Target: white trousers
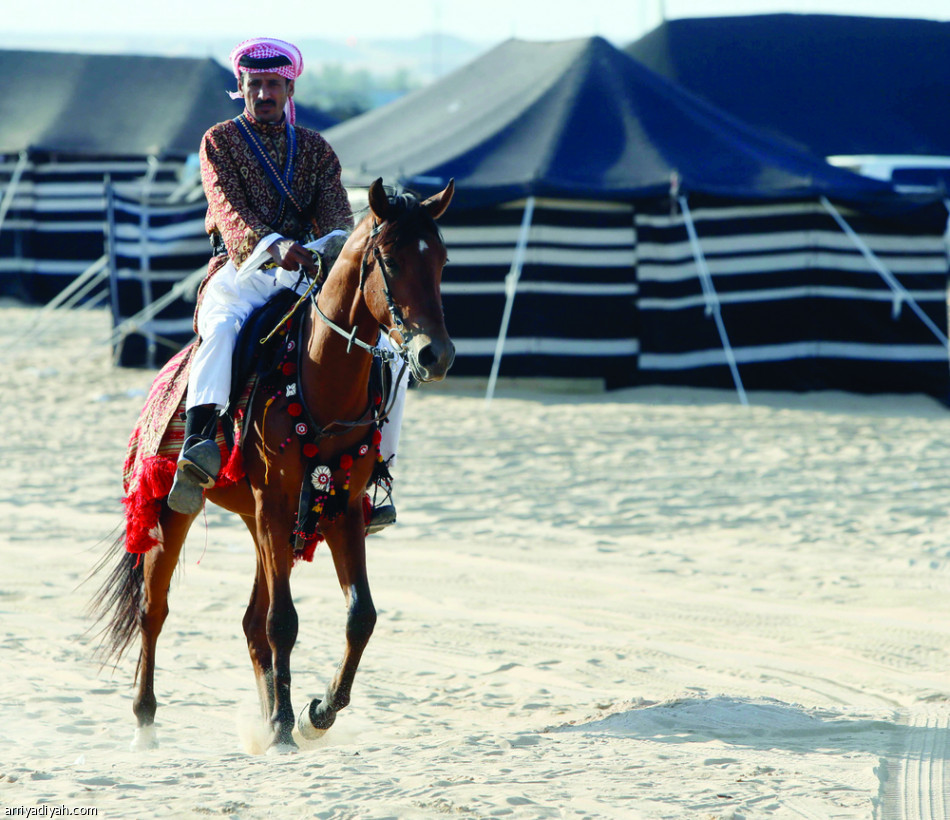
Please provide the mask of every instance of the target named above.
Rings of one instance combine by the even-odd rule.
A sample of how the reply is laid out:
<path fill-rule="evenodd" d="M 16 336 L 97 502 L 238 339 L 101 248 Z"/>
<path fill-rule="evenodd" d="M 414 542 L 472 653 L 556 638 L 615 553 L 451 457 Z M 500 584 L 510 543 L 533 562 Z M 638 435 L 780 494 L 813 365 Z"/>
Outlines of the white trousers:
<path fill-rule="evenodd" d="M 198 333 L 202 337 L 192 360 L 185 409 L 201 405 L 215 405 L 220 409 L 228 403 L 231 385 L 232 358 L 240 329 L 252 311 L 266 303 L 271 297 L 285 288 L 294 289 L 298 275 L 278 268 L 276 275 L 243 265 L 239 272 L 230 260 L 212 277 L 205 289 L 197 318 Z M 388 422 L 382 427 L 381 454 L 385 460 L 395 459 L 401 427 L 408 378 L 403 378 L 399 383 Z M 377 343 L 381 346 L 391 347 L 387 337 L 381 334 Z M 394 377 L 398 374 L 401 364 L 397 361 L 391 365 Z M 314 247 L 324 240 L 319 240 L 308 247 Z M 307 285 L 301 285 L 299 291 L 303 292 Z M 262 242 L 274 241 L 269 237 Z"/>

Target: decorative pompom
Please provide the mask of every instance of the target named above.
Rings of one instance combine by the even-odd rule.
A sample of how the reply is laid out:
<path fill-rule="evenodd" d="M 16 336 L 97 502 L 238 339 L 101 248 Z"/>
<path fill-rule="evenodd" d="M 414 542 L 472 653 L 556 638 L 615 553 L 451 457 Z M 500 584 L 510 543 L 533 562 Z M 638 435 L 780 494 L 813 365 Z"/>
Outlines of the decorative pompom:
<path fill-rule="evenodd" d="M 297 417 L 301 415 L 303 411 L 303 408 L 301 404 L 297 402 L 293 402 L 288 406 L 287 410 L 289 414 L 293 417 Z"/>
<path fill-rule="evenodd" d="M 319 452 L 319 448 L 314 443 L 308 443 L 303 446 L 302 451 L 306 458 L 312 458 L 316 456 Z"/>
<path fill-rule="evenodd" d="M 373 444 L 378 446 L 381 442 L 382 436 L 380 430 L 375 430 L 373 436 Z"/>
<path fill-rule="evenodd" d="M 296 364 L 292 362 L 288 362 L 283 365 L 281 369 L 282 373 L 286 376 L 291 376 L 295 374 L 297 370 Z"/>
<path fill-rule="evenodd" d="M 345 470 L 349 470 L 352 466 L 353 462 L 352 456 L 348 454 L 344 454 L 340 459 L 340 467 Z"/>

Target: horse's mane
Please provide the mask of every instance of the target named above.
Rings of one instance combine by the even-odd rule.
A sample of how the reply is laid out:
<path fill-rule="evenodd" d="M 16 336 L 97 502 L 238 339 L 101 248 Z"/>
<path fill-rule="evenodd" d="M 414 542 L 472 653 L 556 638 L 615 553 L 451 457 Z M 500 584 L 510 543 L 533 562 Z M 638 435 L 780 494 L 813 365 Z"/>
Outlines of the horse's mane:
<path fill-rule="evenodd" d="M 442 244 L 442 234 L 436 222 L 417 196 L 410 192 L 405 193 L 388 195 L 389 202 L 396 210 L 396 217 L 387 219 L 379 236 L 379 243 L 384 244 L 391 244 L 397 248 L 421 236 L 434 234 Z"/>

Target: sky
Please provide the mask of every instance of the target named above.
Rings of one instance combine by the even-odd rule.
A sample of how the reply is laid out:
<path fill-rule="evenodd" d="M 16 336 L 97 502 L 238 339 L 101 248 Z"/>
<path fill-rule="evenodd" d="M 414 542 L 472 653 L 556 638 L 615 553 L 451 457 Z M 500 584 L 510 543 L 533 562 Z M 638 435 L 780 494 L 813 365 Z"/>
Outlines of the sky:
<path fill-rule="evenodd" d="M 201 0 L 35 0 L 0 0 L 0 12 L 5 45 L 18 33 L 58 35 L 69 34 L 200 35 L 205 32 L 242 39 L 251 36 L 302 37 L 355 38 L 407 37 L 436 31 L 478 42 L 497 42 L 511 37 L 544 40 L 601 35 L 615 42 L 627 42 L 647 32 L 665 18 L 785 12 L 914 17 L 950 21 L 950 0 L 751 0 L 346 0 L 332 3 L 309 0 Z"/>

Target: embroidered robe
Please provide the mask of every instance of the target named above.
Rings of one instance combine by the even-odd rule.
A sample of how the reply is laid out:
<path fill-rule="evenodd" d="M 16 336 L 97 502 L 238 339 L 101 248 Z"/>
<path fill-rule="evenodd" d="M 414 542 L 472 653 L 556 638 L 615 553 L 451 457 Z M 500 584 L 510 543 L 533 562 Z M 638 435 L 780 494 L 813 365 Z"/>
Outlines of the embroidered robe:
<path fill-rule="evenodd" d="M 230 120 L 214 126 L 204 134 L 199 152 L 202 181 L 208 204 L 205 226 L 209 235 L 218 233 L 228 252 L 211 258 L 208 274 L 199 288 L 198 305 L 207 282 L 230 259 L 237 268 L 245 261 L 259 242 L 269 234 L 275 233 L 300 241 L 312 230 L 316 238 L 338 228 L 351 231 L 353 222 L 347 195 L 341 181 L 341 168 L 336 154 L 320 134 L 310 129 L 295 126 L 297 153 L 291 191 L 305 212 L 303 218 L 288 200 L 281 209 L 281 198 L 236 124 Z M 284 121 L 274 124 L 258 122 L 245 113 L 247 119 L 278 168 L 283 171 L 288 148 Z"/>

